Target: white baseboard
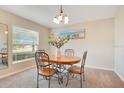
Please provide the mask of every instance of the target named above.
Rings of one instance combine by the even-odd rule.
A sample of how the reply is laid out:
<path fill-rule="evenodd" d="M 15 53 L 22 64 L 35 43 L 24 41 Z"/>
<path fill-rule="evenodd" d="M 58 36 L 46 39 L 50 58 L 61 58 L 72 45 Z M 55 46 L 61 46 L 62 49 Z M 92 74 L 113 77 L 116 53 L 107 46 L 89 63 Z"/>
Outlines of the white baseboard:
<path fill-rule="evenodd" d="M 114 70 L 114 72 L 118 75 L 120 79 L 124 82 L 124 78 L 116 71 L 118 70 Z"/>
<path fill-rule="evenodd" d="M 114 71 L 114 69 L 101 67 L 91 66 L 87 65 L 84 67 L 89 68 L 98 69 L 105 70 Z"/>
<path fill-rule="evenodd" d="M 10 76 L 16 74 L 20 72 L 22 72 L 29 69 L 34 68 L 36 66 L 31 66 L 17 71 L 15 71 L 11 73 L 10 73 L 0 76 L 0 79 Z"/>

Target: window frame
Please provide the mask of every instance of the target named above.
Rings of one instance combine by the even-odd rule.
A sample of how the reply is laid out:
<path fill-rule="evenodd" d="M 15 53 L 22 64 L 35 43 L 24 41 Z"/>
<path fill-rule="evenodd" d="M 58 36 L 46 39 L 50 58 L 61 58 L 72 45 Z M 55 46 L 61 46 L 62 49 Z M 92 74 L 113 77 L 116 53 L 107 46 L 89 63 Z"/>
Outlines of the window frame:
<path fill-rule="evenodd" d="M 36 46 L 37 44 L 37 49 L 35 51 L 39 49 L 39 32 L 37 31 L 26 28 L 18 26 L 12 26 L 12 59 L 12 64 L 17 64 L 23 62 L 32 61 L 30 60 L 35 60 L 35 58 L 34 57 L 22 59 L 20 60 L 14 60 L 13 57 L 14 53 L 13 50 L 14 46 L 13 48 L 14 41 L 13 43 L 14 40 L 13 39 L 14 38 L 13 35 L 14 33 L 13 32 L 15 29 L 16 28 L 23 29 L 29 31 L 36 32 L 37 34 L 37 41 L 35 42 L 37 42 Z M 21 31 L 21 30 L 20 29 L 20 31 Z"/>

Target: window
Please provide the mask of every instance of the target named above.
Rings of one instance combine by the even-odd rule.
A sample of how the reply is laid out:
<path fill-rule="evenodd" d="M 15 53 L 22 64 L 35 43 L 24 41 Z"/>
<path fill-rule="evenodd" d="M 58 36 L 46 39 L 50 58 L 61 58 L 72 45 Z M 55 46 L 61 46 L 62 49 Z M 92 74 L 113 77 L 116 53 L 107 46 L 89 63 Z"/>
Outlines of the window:
<path fill-rule="evenodd" d="M 20 63 L 20 60 L 28 59 L 30 58 L 34 58 L 35 54 L 34 56 L 36 50 L 37 50 L 39 43 L 39 34 L 38 32 L 27 29 L 14 26 L 13 29 L 13 61 L 18 63 L 19 61 Z"/>

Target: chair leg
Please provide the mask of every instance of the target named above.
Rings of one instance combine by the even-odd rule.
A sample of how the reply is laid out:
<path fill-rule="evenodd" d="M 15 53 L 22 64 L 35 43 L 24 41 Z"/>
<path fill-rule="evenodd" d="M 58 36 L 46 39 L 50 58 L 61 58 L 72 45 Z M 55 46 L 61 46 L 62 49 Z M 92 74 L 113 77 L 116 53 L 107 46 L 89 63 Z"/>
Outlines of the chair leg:
<path fill-rule="evenodd" d="M 69 73 L 67 73 L 67 80 L 66 87 L 67 87 L 69 80 Z"/>
<path fill-rule="evenodd" d="M 59 72 L 57 72 L 58 76 L 58 82 L 60 86 L 60 81 Z"/>
<path fill-rule="evenodd" d="M 85 81 L 85 73 L 83 73 L 83 81 Z"/>
<path fill-rule="evenodd" d="M 50 81 L 51 77 L 49 77 L 49 83 L 48 87 L 50 88 Z"/>
<path fill-rule="evenodd" d="M 2 62 L 4 65 L 4 61 L 2 57 Z"/>
<path fill-rule="evenodd" d="M 39 88 L 39 74 L 37 74 L 37 88 Z"/>
<path fill-rule="evenodd" d="M 80 86 L 82 89 L 82 74 L 80 74 Z"/>

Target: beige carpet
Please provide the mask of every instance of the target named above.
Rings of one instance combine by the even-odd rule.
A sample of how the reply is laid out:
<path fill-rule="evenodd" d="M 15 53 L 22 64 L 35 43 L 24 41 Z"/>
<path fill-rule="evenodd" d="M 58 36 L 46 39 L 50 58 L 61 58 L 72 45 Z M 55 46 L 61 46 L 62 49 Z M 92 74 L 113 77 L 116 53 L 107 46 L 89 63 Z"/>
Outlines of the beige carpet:
<path fill-rule="evenodd" d="M 104 88 L 102 87 L 109 88 L 124 88 L 124 84 L 120 79 L 114 72 L 110 71 L 94 69 L 88 69 L 87 67 L 86 72 L 86 80 L 87 81 L 83 82 L 83 88 Z M 36 69 L 31 69 L 26 71 L 10 76 L 0 80 L 0 87 L 3 88 L 36 88 Z M 67 88 L 79 88 L 80 86 L 80 82 L 78 77 L 75 78 L 70 80 L 68 85 Z M 51 83 L 51 87 L 54 88 L 66 88 L 65 85 L 66 81 L 66 77 L 64 77 L 64 83 L 60 85 L 59 85 L 57 80 L 54 78 L 52 78 Z M 40 88 L 47 88 L 48 86 L 48 81 L 41 78 L 40 81 Z"/>

